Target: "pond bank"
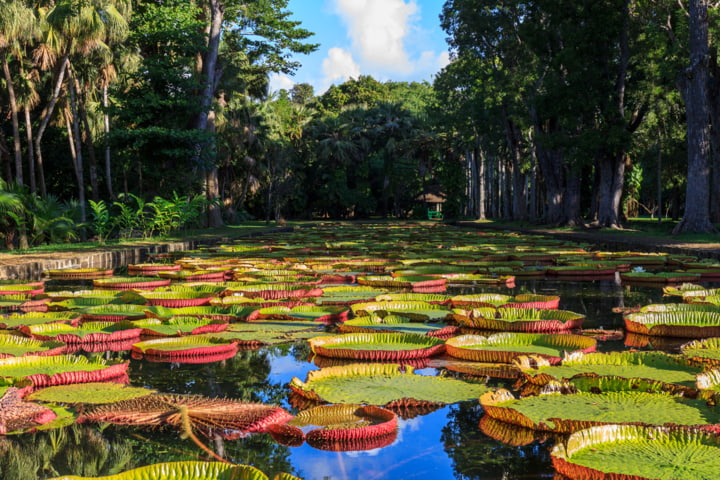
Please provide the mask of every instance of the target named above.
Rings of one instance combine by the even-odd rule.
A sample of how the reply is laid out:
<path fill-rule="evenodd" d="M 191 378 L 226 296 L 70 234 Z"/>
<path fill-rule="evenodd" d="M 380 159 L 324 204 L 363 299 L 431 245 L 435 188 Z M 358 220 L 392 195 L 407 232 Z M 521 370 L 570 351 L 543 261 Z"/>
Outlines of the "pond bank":
<path fill-rule="evenodd" d="M 195 250 L 199 245 L 209 245 L 232 241 L 227 237 L 218 237 L 199 240 L 195 239 L 173 242 L 163 242 L 151 245 L 102 246 L 86 251 L 61 251 L 49 253 L 38 253 L 14 254 L 0 253 L 0 280 L 35 280 L 40 279 L 45 271 L 55 269 L 84 268 L 94 268 L 113 269 L 133 264 L 145 262 L 150 254 Z M 266 234 L 288 232 L 292 231 L 294 227 L 280 227 L 254 232 L 241 233 L 232 238 L 252 237 Z"/>
<path fill-rule="evenodd" d="M 589 243 L 596 245 L 598 249 L 617 251 L 630 250 L 635 251 L 665 253 L 676 255 L 689 255 L 701 258 L 710 258 L 720 261 L 720 243 L 696 243 L 676 240 L 672 238 L 667 238 L 624 236 L 620 233 L 604 233 L 600 231 L 568 232 L 559 232 L 553 229 L 539 227 L 535 228 L 507 226 L 468 221 L 459 221 L 451 223 L 457 227 L 505 231 L 547 236 L 582 243 Z"/>

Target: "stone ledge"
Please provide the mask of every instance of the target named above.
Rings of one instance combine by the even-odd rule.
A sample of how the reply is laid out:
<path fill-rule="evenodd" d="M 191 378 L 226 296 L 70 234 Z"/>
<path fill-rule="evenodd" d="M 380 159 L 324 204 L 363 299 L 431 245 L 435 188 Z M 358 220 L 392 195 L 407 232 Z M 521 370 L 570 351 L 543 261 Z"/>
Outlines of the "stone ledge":
<path fill-rule="evenodd" d="M 155 245 L 120 248 L 74 254 L 67 252 L 60 254 L 27 254 L 28 260 L 24 262 L 16 262 L 12 264 L 3 264 L 0 259 L 0 280 L 39 280 L 45 271 L 53 269 L 92 268 L 113 269 L 126 266 L 130 264 L 142 263 L 147 260 L 149 254 L 194 250 L 201 244 L 211 245 L 231 241 L 227 236 L 209 239 L 159 243 Z M 261 236 L 267 234 L 289 232 L 293 231 L 293 227 L 283 227 L 238 235 L 236 238 Z"/>

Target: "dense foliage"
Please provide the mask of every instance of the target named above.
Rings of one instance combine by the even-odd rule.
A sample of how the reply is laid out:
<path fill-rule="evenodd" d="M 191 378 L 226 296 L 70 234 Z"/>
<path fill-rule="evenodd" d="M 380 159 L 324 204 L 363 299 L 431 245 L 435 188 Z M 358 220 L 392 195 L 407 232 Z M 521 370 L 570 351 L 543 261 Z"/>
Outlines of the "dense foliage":
<path fill-rule="evenodd" d="M 655 0 L 586 0 L 561 5 L 547 0 L 521 1 L 446 0 L 440 20 L 450 45 L 451 61 L 430 83 L 379 82 L 368 76 L 351 79 L 318 95 L 309 84 L 296 84 L 290 91 L 268 92 L 269 73 L 291 73 L 299 66 L 292 54 L 312 52 L 311 34 L 289 18 L 288 0 L 210 0 L 192 1 L 62 0 L 34 3 L 23 0 L 0 1 L 0 45 L 3 73 L 0 85 L 0 231 L 7 248 L 138 230 L 145 234 L 164 234 L 194 221 L 216 226 L 249 218 L 363 218 L 371 216 L 424 217 L 441 202 L 445 217 L 496 218 L 619 227 L 625 218 L 641 214 L 684 219 L 679 229 L 708 232 L 720 219 L 720 143 L 717 68 L 712 40 L 717 12 L 704 0 L 692 0 L 687 4 Z M 125 216 L 131 210 L 143 221 L 171 203 L 177 207 L 161 226 L 136 227 Z M 191 218 L 176 222 L 185 203 L 193 204 Z M 111 224 L 109 218 L 121 216 L 127 225 Z"/>

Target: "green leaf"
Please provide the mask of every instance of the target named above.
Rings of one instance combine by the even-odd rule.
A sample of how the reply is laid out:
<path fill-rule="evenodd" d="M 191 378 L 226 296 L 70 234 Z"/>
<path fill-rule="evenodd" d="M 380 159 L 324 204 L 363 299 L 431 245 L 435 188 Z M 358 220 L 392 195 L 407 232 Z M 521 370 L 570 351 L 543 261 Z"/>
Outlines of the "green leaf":
<path fill-rule="evenodd" d="M 118 474 L 100 477 L 84 477 L 71 475 L 56 477 L 49 480 L 143 480 L 156 479 L 189 480 L 268 480 L 267 476 L 259 470 L 251 466 L 241 465 L 231 465 L 219 462 L 208 462 L 188 461 L 186 462 L 174 462 L 162 463 L 141 467 Z"/>
<path fill-rule="evenodd" d="M 292 389 L 331 403 L 385 405 L 396 401 L 412 399 L 418 402 L 431 402 L 447 404 L 474 399 L 489 389 L 483 385 L 449 378 L 414 374 L 412 367 L 406 366 L 404 373 L 398 364 L 354 364 L 346 366 L 331 367 L 309 372 L 307 381 L 303 382 L 296 377 L 289 383 Z"/>
<path fill-rule="evenodd" d="M 93 404 L 99 404 L 112 403 L 139 397 L 156 393 L 155 391 L 141 387 L 131 387 L 121 384 L 109 382 L 93 382 L 89 383 L 55 386 L 45 388 L 34 392 L 27 396 L 28 400 L 55 403 L 63 403 L 76 404 L 80 403 Z"/>

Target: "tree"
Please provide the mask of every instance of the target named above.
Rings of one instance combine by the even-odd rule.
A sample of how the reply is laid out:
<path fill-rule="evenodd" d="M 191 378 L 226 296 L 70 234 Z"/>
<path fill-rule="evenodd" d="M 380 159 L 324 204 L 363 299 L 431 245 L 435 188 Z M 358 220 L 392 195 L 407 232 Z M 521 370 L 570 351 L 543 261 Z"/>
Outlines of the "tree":
<path fill-rule="evenodd" d="M 9 59 L 14 56 L 20 64 L 24 51 L 24 44 L 33 38 L 37 31 L 37 20 L 32 9 L 27 6 L 20 0 L 13 0 L 0 3 L 0 55 L 2 59 L 2 68 L 8 94 L 13 132 L 13 141 L 15 165 L 15 180 L 18 185 L 23 185 L 24 181 L 22 163 L 22 154 L 18 114 L 19 108 L 14 85 L 15 80 L 10 65 Z"/>
<path fill-rule="evenodd" d="M 197 145 L 197 161 L 202 159 L 206 176 L 205 189 L 208 199 L 214 201 L 220 197 L 216 148 L 213 137 L 215 112 L 213 104 L 224 69 L 222 63 L 218 61 L 221 47 L 221 37 L 227 51 L 225 55 L 231 59 L 234 52 L 241 52 L 250 62 L 254 74 L 265 76 L 271 72 L 291 73 L 298 64 L 287 59 L 286 52 L 309 53 L 317 46 L 301 42 L 312 34 L 299 27 L 299 22 L 288 20 L 290 13 L 286 9 L 289 0 L 255 0 L 251 2 L 237 2 L 233 0 L 209 0 L 203 4 L 206 38 L 204 48 L 198 52 L 201 92 L 199 100 L 199 110 L 195 124 L 196 130 L 209 132 L 208 143 Z M 223 223 L 219 207 L 209 209 L 209 226 L 219 226 Z"/>
<path fill-rule="evenodd" d="M 672 233 L 689 232 L 717 232 L 710 220 L 710 209 L 709 205 L 710 193 L 710 166 L 709 159 L 710 149 L 709 136 L 708 85 L 709 73 L 708 0 L 690 0 L 688 5 L 690 61 L 681 81 L 683 87 L 687 118 L 688 166 L 685 211 L 682 219 Z"/>

